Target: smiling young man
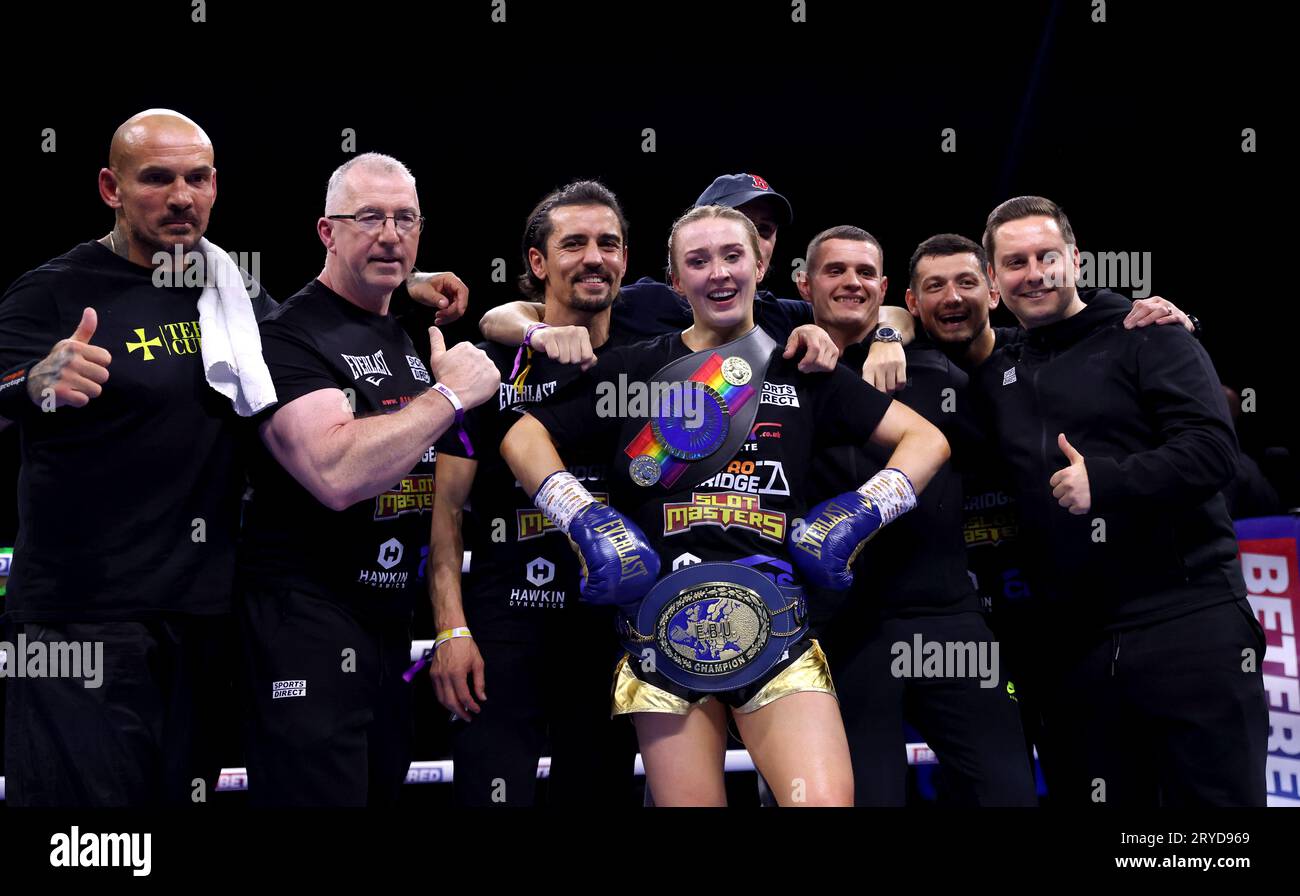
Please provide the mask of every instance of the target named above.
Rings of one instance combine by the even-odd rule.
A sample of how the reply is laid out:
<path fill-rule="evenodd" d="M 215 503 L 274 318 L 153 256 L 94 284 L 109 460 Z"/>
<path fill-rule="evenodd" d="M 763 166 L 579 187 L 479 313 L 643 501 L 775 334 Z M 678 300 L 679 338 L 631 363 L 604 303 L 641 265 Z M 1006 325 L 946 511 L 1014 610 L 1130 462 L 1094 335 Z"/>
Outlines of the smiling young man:
<path fill-rule="evenodd" d="M 920 243 L 910 256 L 906 305 L 919 325 L 913 346 L 942 353 L 955 367 L 959 382 L 954 382 L 949 408 L 970 438 L 957 442 L 953 463 L 963 479 L 965 540 L 968 568 L 999 643 L 1004 675 L 1019 705 L 1028 747 L 1036 746 L 1050 790 L 1054 769 L 1041 736 L 1033 664 L 1036 625 L 1018 551 L 1019 520 L 1014 494 L 1007 484 L 999 455 L 983 436 L 981 422 L 975 418 L 966 376 L 974 373 L 997 348 L 1024 340 L 1023 328 L 993 326 L 989 315 L 999 304 L 999 295 L 989 275 L 983 247 L 966 237 L 951 233 L 932 236 Z M 1192 321 L 1164 298 L 1154 297 L 1133 302 L 1107 289 L 1082 292 L 1079 297 L 1097 309 L 1125 313 L 1123 326 L 1131 328 L 1177 323 L 1192 331 Z M 910 340 L 913 328 L 909 325 L 903 338 Z"/>
<path fill-rule="evenodd" d="M 621 653 L 612 609 L 579 602 L 580 565 L 565 536 L 538 512 L 500 455 L 500 440 L 523 413 L 540 405 L 581 375 L 580 369 L 536 351 L 486 342 L 480 344 L 503 378 L 499 396 L 468 413 L 465 422 L 473 454 L 455 437 L 445 436 L 439 443 L 431 554 L 433 613 L 438 639 L 430 674 L 440 703 L 456 716 L 452 724 L 456 803 L 471 806 L 526 806 L 535 803 L 537 763 L 550 743 L 549 804 L 556 805 L 620 805 L 632 791 L 635 741 L 630 725 L 610 719 L 608 675 Z M 617 198 L 600 182 L 578 180 L 544 197 L 528 216 L 523 242 L 523 292 L 544 302 L 547 318 L 554 326 L 583 328 L 598 355 L 625 340 L 611 333 L 610 310 L 618 296 L 627 261 L 626 222 Z M 595 494 L 607 497 L 606 459 L 578 446 L 566 458 L 568 471 Z M 462 547 L 470 550 L 470 570 L 462 577 Z"/>
<path fill-rule="evenodd" d="M 1043 614 L 1037 634 L 1043 649 L 1041 692 L 1045 736 L 1057 766 L 1053 797 L 1067 804 L 1264 805 L 1268 714 L 1259 663 L 1266 642 L 1245 597 L 1233 530 L 1220 490 L 1234 475 L 1236 441 L 1212 362 L 1182 327 L 1124 328 L 1124 311 L 1083 304 L 1074 286 L 1081 262 L 1069 221 L 1055 202 L 1032 196 L 1009 200 L 990 212 L 983 240 L 989 272 L 1002 298 L 1028 332 L 1023 342 L 1001 348 L 979 369 L 977 395 L 984 402 L 1019 503 L 1025 578 Z"/>
<path fill-rule="evenodd" d="M 994 642 L 967 574 L 962 531 L 962 482 L 952 464 L 944 463 L 919 498 L 916 509 L 872 540 L 857 558 L 854 590 L 813 601 L 813 625 L 822 631 L 837 686 L 854 769 L 856 806 L 904 805 L 906 799 L 905 719 L 917 728 L 938 756 L 947 795 L 957 805 L 1035 805 L 1036 796 L 1014 701 L 1008 695 Z M 813 307 L 816 322 L 835 339 L 844 363 L 856 370 L 865 358 L 888 285 L 879 241 L 860 227 L 840 226 L 821 232 L 809 243 L 807 274 L 799 282 L 800 293 Z M 915 342 L 906 350 L 910 382 L 896 397 L 942 431 L 957 456 L 969 450 L 964 418 L 950 412 L 952 394 L 966 386 L 967 375 L 933 346 Z M 887 455 L 872 446 L 833 448 L 815 460 L 816 495 L 835 495 L 886 466 Z M 969 645 L 987 660 L 982 678 L 977 663 L 925 677 L 911 676 L 911 664 L 898 665 L 899 644 L 909 649 L 919 640 L 921 644 Z"/>

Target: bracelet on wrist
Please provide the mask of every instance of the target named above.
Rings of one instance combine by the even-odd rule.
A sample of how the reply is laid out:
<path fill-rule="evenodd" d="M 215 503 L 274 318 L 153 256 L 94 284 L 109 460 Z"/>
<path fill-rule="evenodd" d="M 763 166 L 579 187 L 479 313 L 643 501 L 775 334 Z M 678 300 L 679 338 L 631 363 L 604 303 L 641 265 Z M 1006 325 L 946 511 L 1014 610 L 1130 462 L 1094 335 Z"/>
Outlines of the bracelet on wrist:
<path fill-rule="evenodd" d="M 510 375 L 510 379 L 514 381 L 518 375 L 524 356 L 525 350 L 531 351 L 533 348 L 531 341 L 533 334 L 538 330 L 544 328 L 549 328 L 548 324 L 541 322 L 536 322 L 531 324 L 527 327 L 523 338 L 518 349 Z"/>
<path fill-rule="evenodd" d="M 454 424 L 457 429 L 457 433 L 462 445 L 465 449 L 468 457 L 473 457 L 474 453 L 471 442 L 464 428 L 464 418 L 465 412 L 462 402 L 453 390 L 441 383 L 435 383 L 431 389 L 439 392 L 451 403 L 455 415 Z"/>
<path fill-rule="evenodd" d="M 461 626 L 439 632 L 435 638 L 433 649 L 436 651 L 444 642 L 458 638 L 473 638 L 469 628 Z"/>

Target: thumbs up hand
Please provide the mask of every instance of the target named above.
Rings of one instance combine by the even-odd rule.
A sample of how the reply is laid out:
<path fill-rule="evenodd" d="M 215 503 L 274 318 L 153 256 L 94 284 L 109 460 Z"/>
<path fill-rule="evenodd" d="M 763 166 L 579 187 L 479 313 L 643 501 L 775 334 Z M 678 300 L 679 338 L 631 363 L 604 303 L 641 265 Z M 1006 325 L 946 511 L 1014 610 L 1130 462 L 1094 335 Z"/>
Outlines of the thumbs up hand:
<path fill-rule="evenodd" d="M 1050 478 L 1049 484 L 1053 489 L 1053 497 L 1057 498 L 1059 504 L 1073 514 L 1082 515 L 1089 512 L 1091 505 L 1090 487 L 1084 457 L 1069 442 L 1063 432 L 1058 437 L 1058 445 L 1070 464 L 1059 470 Z"/>
<path fill-rule="evenodd" d="M 103 385 L 109 378 L 108 366 L 111 362 L 111 354 L 103 348 L 89 344 L 97 329 L 97 315 L 94 308 L 84 308 L 80 322 L 71 336 L 56 343 L 49 355 L 30 369 L 27 384 L 28 395 L 34 403 L 44 408 L 48 397 L 54 397 L 54 408 L 66 406 L 82 407 L 101 394 Z"/>
<path fill-rule="evenodd" d="M 441 383 L 454 392 L 467 410 L 480 404 L 497 394 L 500 383 L 500 375 L 496 366 L 485 352 L 468 342 L 459 343 L 447 350 L 442 332 L 436 327 L 429 327 L 430 345 L 430 370 L 435 381 Z"/>

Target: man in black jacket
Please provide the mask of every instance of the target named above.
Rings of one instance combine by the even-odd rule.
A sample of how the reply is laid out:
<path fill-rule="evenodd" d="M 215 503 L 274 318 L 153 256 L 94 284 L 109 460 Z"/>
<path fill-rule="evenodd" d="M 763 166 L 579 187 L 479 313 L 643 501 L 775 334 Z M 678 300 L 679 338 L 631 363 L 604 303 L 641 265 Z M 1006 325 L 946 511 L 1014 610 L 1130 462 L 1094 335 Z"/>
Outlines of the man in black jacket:
<path fill-rule="evenodd" d="M 1204 350 L 1179 327 L 1122 328 L 1123 312 L 1083 305 L 1074 288 L 1080 261 L 1068 220 L 1055 204 L 1038 196 L 1003 202 L 988 218 L 983 244 L 1002 299 L 1029 333 L 1024 343 L 1002 347 L 978 372 L 977 392 L 986 405 L 1019 501 L 1026 578 L 1045 615 L 1037 647 L 1048 677 L 1043 695 L 1045 735 L 1057 760 L 1061 802 L 1143 805 L 1264 805 L 1267 708 L 1259 664 L 1265 646 L 1263 632 L 1246 601 L 1232 527 L 1220 491 L 1234 473 L 1236 442 L 1212 365 Z"/>

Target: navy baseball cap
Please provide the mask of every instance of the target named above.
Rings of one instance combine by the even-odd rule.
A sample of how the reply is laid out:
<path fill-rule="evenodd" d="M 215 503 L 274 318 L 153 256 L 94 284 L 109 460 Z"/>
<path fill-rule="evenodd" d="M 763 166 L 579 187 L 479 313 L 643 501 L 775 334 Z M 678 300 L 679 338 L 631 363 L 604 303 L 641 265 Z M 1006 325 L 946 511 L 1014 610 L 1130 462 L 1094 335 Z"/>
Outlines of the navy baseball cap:
<path fill-rule="evenodd" d="M 749 174 L 720 175 L 699 197 L 695 202 L 695 206 L 718 205 L 735 208 L 757 198 L 769 197 L 776 201 L 772 205 L 778 209 L 778 217 L 784 216 L 778 223 L 782 226 L 790 224 L 793 217 L 792 206 L 786 198 L 772 189 L 765 179 L 757 175 Z"/>

